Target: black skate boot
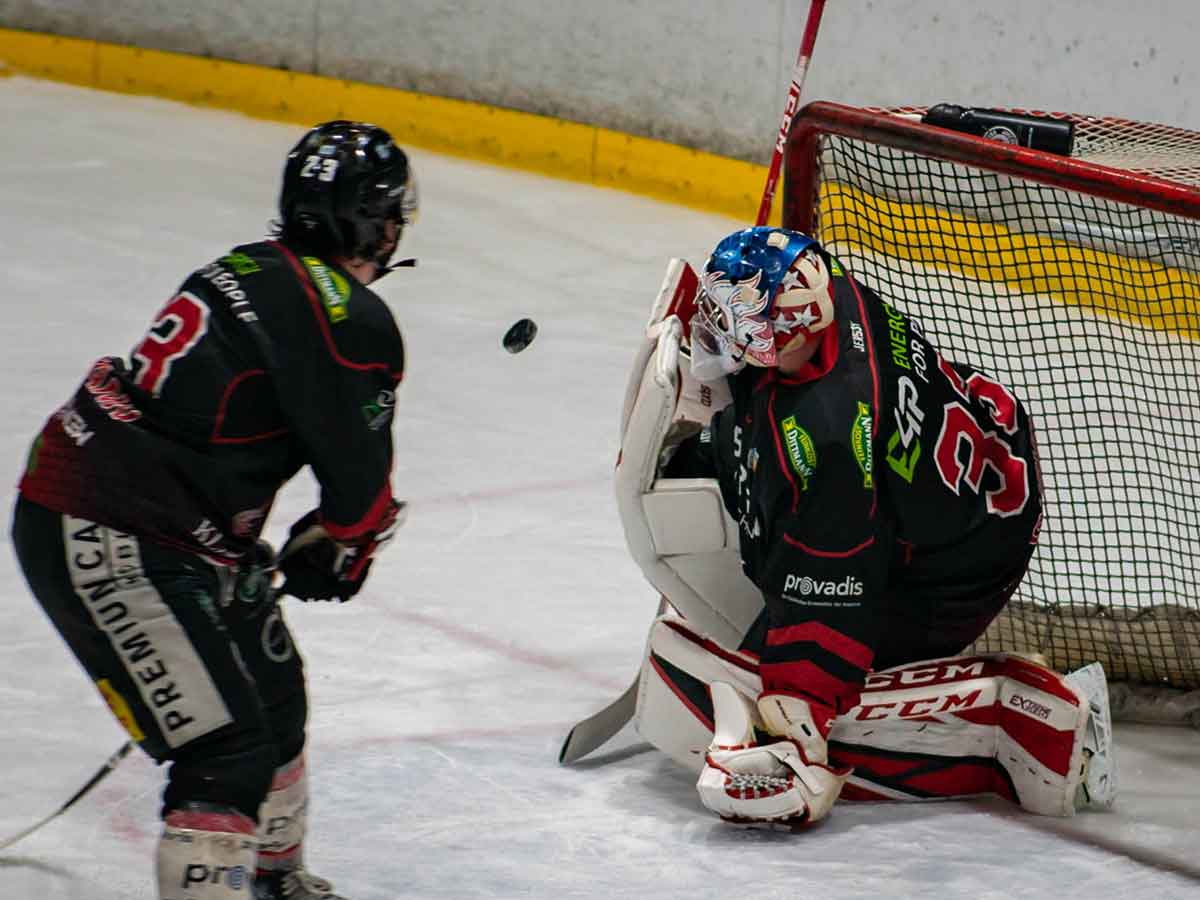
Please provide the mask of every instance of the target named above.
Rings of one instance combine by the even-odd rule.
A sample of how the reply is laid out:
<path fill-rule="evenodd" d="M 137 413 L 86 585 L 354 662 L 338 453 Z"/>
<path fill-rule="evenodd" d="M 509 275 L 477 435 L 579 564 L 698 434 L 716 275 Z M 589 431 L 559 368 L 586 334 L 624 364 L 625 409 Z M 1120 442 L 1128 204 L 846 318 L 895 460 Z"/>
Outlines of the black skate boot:
<path fill-rule="evenodd" d="M 254 894 L 256 900 L 347 900 L 347 898 L 333 892 L 331 884 L 325 880 L 310 874 L 301 869 L 297 869 L 284 872 L 259 873 L 255 880 Z"/>

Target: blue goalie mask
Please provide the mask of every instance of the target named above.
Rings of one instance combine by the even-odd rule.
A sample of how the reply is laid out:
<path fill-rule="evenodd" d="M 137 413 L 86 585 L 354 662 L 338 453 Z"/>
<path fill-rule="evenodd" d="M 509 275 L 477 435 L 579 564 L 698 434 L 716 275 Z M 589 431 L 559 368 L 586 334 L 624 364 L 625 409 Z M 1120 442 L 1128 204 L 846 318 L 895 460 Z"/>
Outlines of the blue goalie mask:
<path fill-rule="evenodd" d="M 696 312 L 691 322 L 691 372 L 700 380 L 711 380 L 740 371 L 747 364 L 763 367 L 777 366 L 779 353 L 798 339 L 817 334 L 833 322 L 832 286 L 827 268 L 814 239 L 798 232 L 760 225 L 733 233 L 718 243 L 707 262 L 697 293 Z"/>

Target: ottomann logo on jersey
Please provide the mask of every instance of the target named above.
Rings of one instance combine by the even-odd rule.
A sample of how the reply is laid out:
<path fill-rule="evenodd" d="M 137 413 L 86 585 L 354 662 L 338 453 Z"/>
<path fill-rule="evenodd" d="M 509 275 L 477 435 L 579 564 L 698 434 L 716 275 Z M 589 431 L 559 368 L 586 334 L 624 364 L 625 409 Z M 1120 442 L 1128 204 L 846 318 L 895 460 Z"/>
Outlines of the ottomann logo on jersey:
<path fill-rule="evenodd" d="M 350 286 L 346 279 L 328 266 L 318 258 L 310 256 L 303 256 L 302 260 L 319 290 L 329 319 L 334 324 L 344 321 L 349 315 L 346 305 L 350 294 Z"/>
<path fill-rule="evenodd" d="M 841 582 L 827 581 L 817 581 L 806 575 L 802 576 L 788 573 L 785 580 L 784 593 L 793 593 L 806 597 L 810 596 L 825 597 L 860 597 L 864 591 L 864 586 L 861 581 L 851 576 L 847 576 Z"/>
<path fill-rule="evenodd" d="M 853 453 L 863 474 L 863 486 L 867 489 L 873 488 L 873 468 L 872 427 L 873 419 L 870 407 L 860 400 L 857 404 L 857 414 L 851 428 L 850 442 Z"/>
<path fill-rule="evenodd" d="M 815 472 L 817 461 L 817 454 L 811 436 L 797 424 L 794 416 L 790 416 L 781 422 L 783 440 L 791 466 L 801 480 L 802 489 L 807 490 L 809 480 Z"/>

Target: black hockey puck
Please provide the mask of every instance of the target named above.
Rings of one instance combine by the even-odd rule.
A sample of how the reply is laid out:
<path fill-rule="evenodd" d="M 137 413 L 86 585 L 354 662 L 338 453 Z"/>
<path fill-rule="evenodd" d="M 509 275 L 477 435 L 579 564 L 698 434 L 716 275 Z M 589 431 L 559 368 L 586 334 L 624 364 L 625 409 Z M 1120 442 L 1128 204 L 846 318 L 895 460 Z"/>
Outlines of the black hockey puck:
<path fill-rule="evenodd" d="M 502 342 L 503 346 L 509 353 L 515 354 L 525 350 L 535 338 L 538 331 L 536 323 L 528 318 L 522 318 L 513 324 L 504 335 Z"/>

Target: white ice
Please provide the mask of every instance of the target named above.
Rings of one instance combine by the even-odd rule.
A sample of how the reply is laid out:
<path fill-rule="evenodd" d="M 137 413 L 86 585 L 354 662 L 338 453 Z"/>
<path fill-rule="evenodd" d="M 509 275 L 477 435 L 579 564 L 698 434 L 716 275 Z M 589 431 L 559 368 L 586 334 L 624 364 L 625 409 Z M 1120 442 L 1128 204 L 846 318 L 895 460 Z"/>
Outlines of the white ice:
<path fill-rule="evenodd" d="M 311 687 L 312 867 L 354 900 L 461 898 L 948 898 L 1179 898 L 1200 896 L 1196 825 L 1200 796 L 1200 742 L 1190 729 L 1117 728 L 1124 789 L 1115 812 L 1051 821 L 990 801 L 838 807 L 829 822 L 804 836 L 738 831 L 714 821 L 699 808 L 691 780 L 628 731 L 590 762 L 561 769 L 555 755 L 570 725 L 616 696 L 635 672 L 656 598 L 626 553 L 610 490 L 618 411 L 628 364 L 668 256 L 695 260 L 739 223 L 626 195 L 414 151 L 424 201 L 420 222 L 403 245 L 421 264 L 381 283 L 409 342 L 409 373 L 399 401 L 397 491 L 412 502 L 411 519 L 354 603 L 335 607 L 289 605 L 288 616 L 306 654 Z M 1 399 L 0 473 L 9 505 L 31 436 L 99 354 L 127 352 L 184 274 L 238 242 L 260 238 L 273 212 L 281 160 L 301 129 L 162 102 L 12 78 L 0 82 L 0 284 L 6 297 L 0 339 L 8 385 Z M 0 609 L 0 839 L 39 819 L 67 798 L 125 737 L 27 592 L 10 552 L 4 552 Z M 2 900 L 131 900 L 150 897 L 161 771 L 134 755 L 76 808 L 0 856 Z M 276 542 L 313 500 L 313 484 L 303 479 L 282 494 L 268 531 Z M 527 352 L 509 356 L 499 345 L 504 329 L 522 315 L 536 319 L 542 332 Z"/>

